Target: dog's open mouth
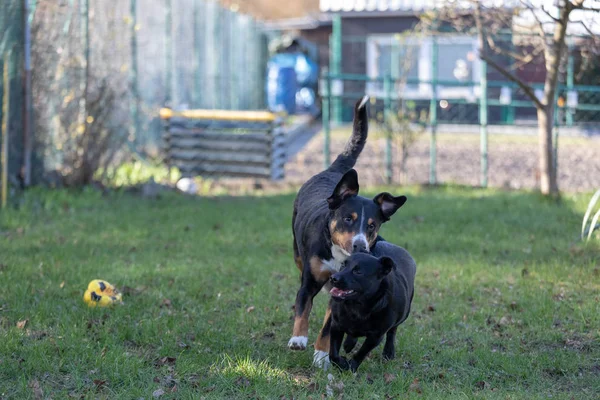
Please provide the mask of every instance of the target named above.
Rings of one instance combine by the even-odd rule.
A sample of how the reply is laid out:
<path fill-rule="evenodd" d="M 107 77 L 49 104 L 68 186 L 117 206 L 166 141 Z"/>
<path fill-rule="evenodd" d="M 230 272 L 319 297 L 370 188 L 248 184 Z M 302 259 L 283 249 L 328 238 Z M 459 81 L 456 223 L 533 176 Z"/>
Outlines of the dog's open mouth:
<path fill-rule="evenodd" d="M 344 298 L 354 294 L 354 291 L 352 290 L 343 290 L 339 288 L 334 287 L 330 290 L 330 294 L 334 297 L 340 298 Z"/>

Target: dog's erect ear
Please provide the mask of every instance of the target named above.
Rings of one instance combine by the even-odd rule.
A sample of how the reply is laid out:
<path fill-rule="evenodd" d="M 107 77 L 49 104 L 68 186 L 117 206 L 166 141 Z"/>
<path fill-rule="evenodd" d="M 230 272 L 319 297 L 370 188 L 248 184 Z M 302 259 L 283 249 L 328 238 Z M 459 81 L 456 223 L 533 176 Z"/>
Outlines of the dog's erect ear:
<path fill-rule="evenodd" d="M 384 222 L 389 220 L 392 215 L 404 204 L 407 200 L 406 196 L 401 196 L 395 197 L 390 194 L 386 192 L 384 192 L 377 195 L 373 200 L 379 207 L 382 214 L 384 218 Z"/>
<path fill-rule="evenodd" d="M 396 268 L 396 264 L 395 263 L 391 258 L 383 256 L 379 260 L 381 267 L 379 271 L 379 277 L 383 277 L 389 274 L 392 270 Z"/>
<path fill-rule="evenodd" d="M 353 169 L 346 172 L 338 183 L 331 196 L 327 200 L 329 204 L 329 208 L 333 210 L 338 208 L 340 205 L 346 198 L 357 195 L 359 191 L 358 177 L 357 172 Z"/>

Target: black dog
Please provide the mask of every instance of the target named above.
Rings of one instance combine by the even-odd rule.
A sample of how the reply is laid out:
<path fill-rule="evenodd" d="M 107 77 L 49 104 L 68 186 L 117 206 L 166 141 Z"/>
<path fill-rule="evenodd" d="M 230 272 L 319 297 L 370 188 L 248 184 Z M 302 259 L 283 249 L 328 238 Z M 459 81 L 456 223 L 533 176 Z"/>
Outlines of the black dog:
<path fill-rule="evenodd" d="M 295 319 L 292 338 L 288 341 L 288 348 L 295 350 L 305 350 L 308 339 L 308 323 L 314 297 L 329 280 L 331 274 L 338 272 L 342 264 L 353 252 L 368 252 L 378 239 L 378 228 L 386 221 L 405 203 L 406 196 L 394 197 L 388 193 L 381 193 L 371 200 L 358 195 L 359 188 L 357 172 L 352 169 L 365 145 L 368 133 L 367 96 L 356 103 L 352 135 L 344 150 L 328 169 L 314 176 L 302 186 L 295 200 L 293 216 L 294 255 L 296 264 L 301 272 L 301 286 L 297 294 L 295 305 Z M 314 360 L 318 363 L 327 357 L 329 346 L 328 331 L 322 330 L 315 344 Z M 328 320 L 329 310 L 324 320 Z"/>
<path fill-rule="evenodd" d="M 365 358 L 382 340 L 386 334 L 386 340 L 383 351 L 383 358 L 389 360 L 395 358 L 394 341 L 398 325 L 405 321 L 409 314 L 414 293 L 414 280 L 416 272 L 415 261 L 405 249 L 380 240 L 370 254 L 354 254 L 348 260 L 344 269 L 331 277 L 332 286 L 331 295 L 330 360 L 342 370 L 350 369 L 355 372 Z M 348 335 L 344 344 L 344 349 L 348 354 L 355 347 L 358 337 L 366 337 L 363 344 L 350 361 L 339 355 L 344 334 Z"/>

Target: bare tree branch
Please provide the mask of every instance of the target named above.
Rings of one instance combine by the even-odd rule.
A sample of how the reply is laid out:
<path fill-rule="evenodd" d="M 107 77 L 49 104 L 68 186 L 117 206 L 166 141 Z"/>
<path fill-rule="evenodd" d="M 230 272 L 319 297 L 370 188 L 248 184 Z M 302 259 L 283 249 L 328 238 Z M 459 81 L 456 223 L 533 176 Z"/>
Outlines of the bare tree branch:
<path fill-rule="evenodd" d="M 518 85 L 524 92 L 533 102 L 537 108 L 544 108 L 544 104 L 537 98 L 533 89 L 516 76 L 497 63 L 491 58 L 484 54 L 480 52 L 480 58 L 485 61 L 505 77 L 512 82 Z"/>
<path fill-rule="evenodd" d="M 548 50 L 548 46 L 546 40 L 546 36 L 544 28 L 543 23 L 537 14 L 535 9 L 531 4 L 531 3 L 521 0 L 521 4 L 522 4 L 529 10 L 531 14 L 534 18 L 536 22 L 537 32 L 541 38 L 544 49 L 544 53 L 547 54 Z"/>
<path fill-rule="evenodd" d="M 541 6 L 541 11 L 543 12 L 550 18 L 555 22 L 559 22 L 560 20 L 555 17 L 547 10 L 546 9 L 544 5 Z"/>
<path fill-rule="evenodd" d="M 593 41 L 595 41 L 598 39 L 597 36 L 591 29 L 584 21 L 578 20 L 580 21 L 570 21 L 571 24 L 578 24 L 582 26 L 584 30 L 588 33 Z"/>
<path fill-rule="evenodd" d="M 591 7 L 584 6 L 584 4 L 585 0 L 576 0 L 571 2 L 567 1 L 573 9 L 588 11 L 595 12 L 600 12 L 600 6 L 599 8 Z M 596 3 L 600 3 L 597 0 Z"/>
<path fill-rule="evenodd" d="M 538 109 L 542 109 L 545 107 L 535 94 L 532 88 L 504 67 L 500 65 L 487 55 L 487 51 L 486 46 L 487 42 L 486 38 L 487 34 L 482 19 L 482 6 L 480 1 L 478 1 L 474 11 L 475 22 L 477 29 L 479 48 L 479 57 L 490 65 L 510 81 L 518 85 L 533 102 Z"/>

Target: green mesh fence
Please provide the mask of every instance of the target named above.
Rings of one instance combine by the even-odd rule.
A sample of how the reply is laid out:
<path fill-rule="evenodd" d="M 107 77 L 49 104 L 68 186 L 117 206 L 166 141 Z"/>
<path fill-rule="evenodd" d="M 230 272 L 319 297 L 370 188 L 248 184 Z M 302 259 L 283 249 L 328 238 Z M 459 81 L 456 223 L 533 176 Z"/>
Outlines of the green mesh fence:
<path fill-rule="evenodd" d="M 344 36 L 340 39 L 341 45 L 331 45 L 332 53 L 341 48 L 341 54 L 331 56 L 331 60 L 341 60 L 339 66 L 331 65 L 330 71 L 340 70 L 332 75 L 332 117 L 339 115 L 344 122 L 352 118 L 352 100 L 366 93 L 375 99 L 380 108 L 384 107 L 385 98 L 389 98 L 396 108 L 413 110 L 409 114 L 419 118 L 431 111 L 431 100 L 435 99 L 438 124 L 479 124 L 481 95 L 481 62 L 477 55 L 477 39 L 473 36 L 450 34 L 426 35 L 412 32 L 408 34 L 376 34 L 369 36 Z M 597 78 L 599 63 L 585 63 L 579 38 L 569 38 L 568 54 L 560 72 L 557 100 L 557 126 L 567 126 L 600 125 L 600 89 Z M 495 125 L 536 124 L 536 111 L 532 102 L 515 83 L 506 80 L 499 72 L 487 66 L 487 95 L 488 123 Z M 496 46 L 507 49 L 516 54 L 531 56 L 530 62 L 520 64 L 504 55 L 495 56 L 495 61 L 502 65 L 510 65 L 514 74 L 531 85 L 536 92 L 542 93 L 545 69 L 536 36 L 499 36 L 495 39 Z M 386 89 L 386 78 L 390 84 Z"/>
<path fill-rule="evenodd" d="M 23 110 L 21 106 L 23 102 L 23 83 L 22 79 L 23 57 L 23 42 L 24 38 L 23 27 L 24 22 L 22 0 L 3 0 L 0 4 L 0 78 L 5 77 L 9 87 L 6 87 L 4 79 L 0 79 L 0 120 L 2 120 L 2 126 L 6 128 L 4 135 L 0 135 L 0 150 L 6 143 L 8 152 L 3 156 L 7 158 L 8 172 L 7 177 L 12 184 L 17 184 L 19 171 L 22 164 L 23 150 L 23 140 L 22 136 L 23 126 Z M 9 112 L 5 116 L 5 111 Z"/>
<path fill-rule="evenodd" d="M 266 35 L 258 22 L 249 17 L 220 7 L 215 0 L 60 0 L 29 0 L 31 7 L 31 45 L 33 125 L 33 158 L 39 161 L 33 168 L 34 181 L 42 180 L 51 171 L 71 172 L 89 167 L 87 159 L 79 160 L 81 146 L 87 151 L 102 153 L 103 160 L 109 161 L 135 154 L 143 158 L 161 154 L 161 139 L 162 126 L 158 114 L 161 107 L 253 110 L 265 108 L 265 74 L 268 55 Z M 1 117 L 8 120 L 10 180 L 15 181 L 23 164 L 24 78 L 24 0 L 2 0 L 0 4 L 0 60 L 8 60 L 10 91 L 9 115 Z M 82 133 L 91 127 L 95 129 L 93 137 L 99 143 L 89 143 Z"/>

